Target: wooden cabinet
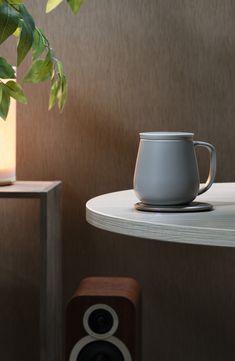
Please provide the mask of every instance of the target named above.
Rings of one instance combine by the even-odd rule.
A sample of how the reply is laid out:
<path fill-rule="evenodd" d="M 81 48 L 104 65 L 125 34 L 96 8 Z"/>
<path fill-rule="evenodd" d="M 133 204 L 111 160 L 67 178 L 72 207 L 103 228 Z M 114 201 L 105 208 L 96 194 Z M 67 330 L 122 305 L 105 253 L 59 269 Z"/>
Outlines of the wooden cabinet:
<path fill-rule="evenodd" d="M 62 361 L 63 356 L 62 333 L 62 296 L 61 253 L 61 190 L 62 186 L 61 182 L 31 182 L 19 181 L 10 186 L 0 187 L 0 198 L 17 198 L 38 199 L 40 220 L 39 226 L 40 230 L 40 238 L 39 251 L 37 256 L 39 259 L 39 278 L 40 290 L 38 291 L 40 308 L 39 315 L 40 320 L 35 321 L 40 329 L 38 333 L 40 341 L 38 342 L 40 351 L 38 354 L 38 360 L 43 361 Z M 15 307 L 15 312 L 11 304 L 12 316 L 17 320 L 17 296 L 13 295 Z M 17 347 L 13 343 L 6 346 L 12 348 L 16 358 L 20 356 L 17 351 Z M 25 336 L 25 347 L 30 347 L 26 334 Z M 11 274 L 9 274 L 9 279 L 7 283 L 11 288 Z M 24 334 L 24 323 L 19 328 Z M 11 224 L 10 216 L 6 224 Z M 14 219 L 12 219 L 12 228 L 14 228 Z M 27 294 L 21 297 L 27 299 Z M 17 258 L 12 261 L 17 263 Z M 0 312 L 5 313 L 4 308 Z M 19 244 L 16 246 L 20 247 L 23 245 Z M 4 223 L 4 217 L 1 221 Z M 21 293 L 25 291 L 22 288 Z M 9 240 L 9 247 L 11 246 Z M 0 360 L 2 356 L 0 353 Z"/>

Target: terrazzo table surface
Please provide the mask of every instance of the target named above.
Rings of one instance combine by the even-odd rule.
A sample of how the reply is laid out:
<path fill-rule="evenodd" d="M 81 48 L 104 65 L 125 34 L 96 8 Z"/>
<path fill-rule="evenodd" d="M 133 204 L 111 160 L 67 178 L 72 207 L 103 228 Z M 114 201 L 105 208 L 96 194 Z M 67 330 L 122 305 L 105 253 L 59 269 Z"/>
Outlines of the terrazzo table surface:
<path fill-rule="evenodd" d="M 211 203 L 214 207 L 214 211 L 202 212 L 180 213 L 166 213 L 142 212 L 135 209 L 134 205 L 138 200 L 133 190 L 127 190 L 105 194 L 91 199 L 86 203 L 86 219 L 93 226 L 109 231 L 126 235 L 149 239 L 182 243 L 205 245 L 218 246 L 235 247 L 235 183 L 215 183 L 206 193 L 196 198 L 196 201 Z"/>

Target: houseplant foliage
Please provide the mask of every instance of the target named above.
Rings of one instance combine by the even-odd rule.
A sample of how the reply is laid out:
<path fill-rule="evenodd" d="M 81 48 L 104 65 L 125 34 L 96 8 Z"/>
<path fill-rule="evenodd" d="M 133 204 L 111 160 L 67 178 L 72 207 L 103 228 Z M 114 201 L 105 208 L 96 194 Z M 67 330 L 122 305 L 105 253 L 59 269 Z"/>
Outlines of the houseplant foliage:
<path fill-rule="evenodd" d="M 22 0 L 0 0 L 0 47 L 9 37 L 14 36 L 18 37 L 17 48 L 17 66 L 18 68 L 31 50 L 31 64 L 29 69 L 25 75 L 23 81 L 25 83 L 37 83 L 50 79 L 51 85 L 49 100 L 49 109 L 53 108 L 56 103 L 60 111 L 62 111 L 66 101 L 68 85 L 64 71 L 62 62 L 56 58 L 55 53 L 43 31 L 37 27 L 33 18 Z M 16 80 L 15 68 L 4 58 L 0 56 L 0 80 L 0 93 L 0 117 L 5 120 L 8 113 L 11 97 L 15 99 L 19 102 L 25 104 L 27 103 L 27 99 L 22 87 Z M 74 14 L 78 12 L 84 0 L 64 0 L 69 6 Z M 46 12 L 50 12 L 63 2 L 63 0 L 47 0 Z"/>

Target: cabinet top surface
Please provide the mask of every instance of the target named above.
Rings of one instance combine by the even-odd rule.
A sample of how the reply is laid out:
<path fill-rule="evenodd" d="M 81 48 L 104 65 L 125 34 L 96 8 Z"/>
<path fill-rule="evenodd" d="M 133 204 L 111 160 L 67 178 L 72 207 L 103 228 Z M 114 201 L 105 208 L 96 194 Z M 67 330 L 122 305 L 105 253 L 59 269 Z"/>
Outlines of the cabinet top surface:
<path fill-rule="evenodd" d="M 117 233 L 144 238 L 183 243 L 220 246 L 235 247 L 235 183 L 216 183 L 204 194 L 197 197 L 196 201 L 206 202 L 211 203 L 214 207 L 214 211 L 204 212 L 180 213 L 166 213 L 142 212 L 135 209 L 134 205 L 138 200 L 133 190 L 126 190 L 102 195 L 89 200 L 86 205 L 86 216 L 89 223 L 99 228 Z"/>
<path fill-rule="evenodd" d="M 47 193 L 61 184 L 61 182 L 59 181 L 16 181 L 14 184 L 6 186 L 0 186 L 0 198 L 3 197 L 13 197 L 18 195 L 20 197 L 28 196 L 28 197 L 32 196 L 33 197 L 38 197 L 42 194 Z"/>

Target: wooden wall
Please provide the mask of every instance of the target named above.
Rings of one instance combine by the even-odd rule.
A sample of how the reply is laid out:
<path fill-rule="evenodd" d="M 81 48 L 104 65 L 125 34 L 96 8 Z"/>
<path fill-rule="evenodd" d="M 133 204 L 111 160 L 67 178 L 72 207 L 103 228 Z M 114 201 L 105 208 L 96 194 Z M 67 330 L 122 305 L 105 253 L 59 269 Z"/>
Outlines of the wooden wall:
<path fill-rule="evenodd" d="M 170 244 L 120 236 L 92 228 L 85 221 L 85 202 L 93 196 L 112 191 L 131 188 L 138 143 L 138 132 L 145 130 L 175 130 L 194 131 L 196 139 L 208 141 L 216 145 L 218 153 L 218 168 L 217 181 L 235 181 L 234 153 L 235 111 L 235 3 L 230 0 L 98 0 L 87 0 L 78 16 L 74 18 L 64 3 L 50 15 L 44 14 L 42 1 L 27 0 L 28 4 L 40 26 L 45 29 L 59 57 L 63 60 L 70 84 L 68 102 L 62 115 L 55 110 L 47 112 L 47 84 L 26 87 L 29 100 L 28 106 L 18 106 L 17 159 L 18 179 L 37 180 L 49 180 L 62 179 L 64 186 L 63 215 L 64 299 L 65 303 L 72 294 L 82 277 L 90 275 L 126 275 L 135 277 L 143 286 L 143 361 L 230 361 L 234 361 L 235 309 L 235 250 L 220 248 Z M 36 218 L 33 206 L 28 205 L 22 216 L 30 235 Z M 207 176 L 207 156 L 201 153 L 200 164 L 202 178 Z M 8 338 L 10 346 L 13 338 L 16 314 L 12 313 L 11 334 Z M 4 239 L 16 239 L 16 230 L 12 236 L 9 227 Z M 21 208 L 15 204 L 11 217 L 17 217 Z M 30 313 L 27 325 L 35 325 L 34 316 Z M 26 335 L 32 344 L 37 343 L 34 335 Z M 13 221 L 7 216 L 1 220 L 2 225 Z M 30 352 L 26 355 L 21 350 L 24 360 L 32 360 Z M 12 42 L 4 50 L 12 56 Z M 25 287 L 25 294 L 33 295 L 33 289 Z M 19 72 L 20 76 L 27 67 L 27 60 Z M 29 267 L 35 268 L 35 264 L 28 257 Z M 38 276 L 37 271 L 33 277 L 36 286 Z M 13 361 L 12 354 L 3 361 Z M 9 253 L 13 244 L 9 240 Z M 39 239 L 35 233 L 35 243 Z M 29 247 L 23 242 L 21 247 Z M 33 256 L 33 248 L 28 251 Z"/>

